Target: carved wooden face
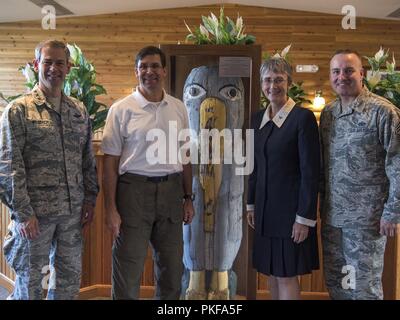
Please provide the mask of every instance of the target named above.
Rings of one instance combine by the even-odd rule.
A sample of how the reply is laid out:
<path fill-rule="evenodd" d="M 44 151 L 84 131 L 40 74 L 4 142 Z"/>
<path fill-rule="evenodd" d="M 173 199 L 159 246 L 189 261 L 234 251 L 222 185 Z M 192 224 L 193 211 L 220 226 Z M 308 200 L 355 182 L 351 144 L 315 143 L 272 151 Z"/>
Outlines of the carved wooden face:
<path fill-rule="evenodd" d="M 183 100 L 188 111 L 189 116 L 190 128 L 193 129 L 198 133 L 200 128 L 210 128 L 210 122 L 214 122 L 218 128 L 240 129 L 243 125 L 244 105 L 244 87 L 241 78 L 227 77 L 218 77 L 218 67 L 212 67 L 202 66 L 192 69 L 185 82 L 183 94 Z M 200 119 L 205 116 L 208 119 Z"/>

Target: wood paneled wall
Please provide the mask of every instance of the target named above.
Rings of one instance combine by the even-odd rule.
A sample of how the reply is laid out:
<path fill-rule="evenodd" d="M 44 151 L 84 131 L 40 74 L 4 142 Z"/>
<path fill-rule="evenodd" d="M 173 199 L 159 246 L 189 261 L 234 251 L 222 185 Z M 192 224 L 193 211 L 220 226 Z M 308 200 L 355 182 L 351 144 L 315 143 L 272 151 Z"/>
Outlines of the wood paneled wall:
<path fill-rule="evenodd" d="M 136 84 L 133 69 L 134 57 L 138 50 L 145 45 L 169 44 L 184 43 L 187 32 L 184 20 L 191 26 L 199 25 L 201 15 L 209 15 L 210 10 L 218 15 L 219 5 L 135 12 L 72 18 L 58 18 L 55 30 L 41 30 L 41 21 L 6 23 L 0 24 L 0 91 L 7 95 L 13 95 L 24 91 L 24 78 L 17 70 L 18 66 L 32 60 L 34 48 L 39 41 L 49 38 L 55 38 L 78 44 L 89 59 L 94 62 L 98 72 L 98 82 L 104 85 L 108 92 L 101 100 L 108 104 L 129 93 Z M 343 30 L 341 26 L 342 16 L 298 11 L 225 4 L 225 14 L 234 19 L 238 13 L 243 17 L 247 33 L 255 35 L 257 43 L 262 45 L 263 51 L 271 52 L 282 49 L 292 42 L 291 57 L 293 64 L 318 64 L 321 70 L 314 74 L 295 74 L 294 81 L 304 81 L 304 88 L 311 98 L 315 90 L 322 89 L 328 100 L 333 98 L 328 79 L 328 65 L 330 56 L 336 49 L 348 47 L 358 50 L 361 54 L 370 56 L 378 50 L 381 45 L 400 55 L 400 22 L 395 21 L 361 18 L 357 19 L 356 30 Z"/>

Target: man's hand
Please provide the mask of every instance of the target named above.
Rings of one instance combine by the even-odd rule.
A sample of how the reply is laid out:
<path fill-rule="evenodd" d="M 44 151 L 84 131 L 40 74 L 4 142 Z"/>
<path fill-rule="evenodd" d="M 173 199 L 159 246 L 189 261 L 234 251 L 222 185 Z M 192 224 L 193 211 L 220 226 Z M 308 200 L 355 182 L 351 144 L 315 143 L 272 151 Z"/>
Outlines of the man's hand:
<path fill-rule="evenodd" d="M 92 204 L 85 202 L 84 203 L 81 210 L 81 226 L 83 227 L 87 227 L 92 222 L 94 215 L 94 207 Z"/>
<path fill-rule="evenodd" d="M 184 224 L 189 224 L 191 223 L 195 213 L 192 200 L 188 199 L 186 199 L 183 204 L 183 220 Z"/>
<path fill-rule="evenodd" d="M 308 236 L 309 231 L 309 227 L 305 225 L 295 222 L 292 229 L 292 233 L 291 237 L 295 243 L 300 243 L 304 241 Z"/>
<path fill-rule="evenodd" d="M 38 220 L 35 215 L 30 218 L 30 219 L 24 222 L 18 223 L 17 228 L 17 229 L 22 237 L 30 240 L 34 239 L 38 237 L 40 233 Z"/>
<path fill-rule="evenodd" d="M 254 229 L 255 229 L 254 218 L 254 210 L 251 210 L 247 211 L 247 221 L 250 227 Z"/>
<path fill-rule="evenodd" d="M 121 219 L 120 215 L 116 209 L 111 209 L 113 210 L 109 210 L 106 214 L 106 224 L 110 231 L 111 231 L 113 238 L 115 238 L 119 236 L 120 231 Z"/>
<path fill-rule="evenodd" d="M 382 218 L 381 217 L 380 224 L 380 234 L 384 236 L 387 236 L 392 237 L 396 235 L 397 231 L 397 224 L 395 223 L 391 223 L 386 221 Z"/>

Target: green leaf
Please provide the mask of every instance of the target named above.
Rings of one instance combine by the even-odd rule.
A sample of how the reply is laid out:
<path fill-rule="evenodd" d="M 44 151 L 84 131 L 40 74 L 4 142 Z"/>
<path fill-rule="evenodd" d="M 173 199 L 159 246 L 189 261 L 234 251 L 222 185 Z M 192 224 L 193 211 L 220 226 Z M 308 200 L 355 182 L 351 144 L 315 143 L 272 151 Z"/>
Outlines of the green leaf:
<path fill-rule="evenodd" d="M 64 91 L 65 95 L 70 96 L 71 94 L 71 83 L 69 82 L 65 82 L 64 87 Z"/>
<path fill-rule="evenodd" d="M 236 27 L 235 23 L 228 17 L 226 17 L 228 22 L 226 26 L 226 30 L 228 34 L 229 32 L 230 37 L 235 38 L 236 34 L 237 34 Z"/>
<path fill-rule="evenodd" d="M 22 97 L 22 94 L 6 97 L 3 95 L 4 94 L 0 92 L 0 98 L 2 99 L 7 103 L 9 103 L 14 100 L 20 97 L 21 95 Z"/>
<path fill-rule="evenodd" d="M 213 20 L 207 17 L 202 16 L 202 21 L 204 26 L 208 31 L 210 34 L 215 35 L 215 31 L 217 28 Z"/>
<path fill-rule="evenodd" d="M 96 117 L 93 119 L 92 124 L 92 131 L 94 132 L 104 127 L 105 121 L 108 113 L 108 109 L 104 109 L 106 110 L 101 110 L 96 113 Z"/>
<path fill-rule="evenodd" d="M 256 37 L 252 35 L 247 35 L 245 38 L 245 44 L 251 44 L 255 43 Z"/>

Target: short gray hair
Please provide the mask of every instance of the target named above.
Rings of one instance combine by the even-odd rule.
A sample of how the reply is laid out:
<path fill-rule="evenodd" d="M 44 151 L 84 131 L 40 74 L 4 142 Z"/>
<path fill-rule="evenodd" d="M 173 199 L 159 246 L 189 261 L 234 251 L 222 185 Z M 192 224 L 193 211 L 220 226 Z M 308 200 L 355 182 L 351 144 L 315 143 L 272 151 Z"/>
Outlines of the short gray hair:
<path fill-rule="evenodd" d="M 264 60 L 260 68 L 260 78 L 261 82 L 262 82 L 264 74 L 269 71 L 271 71 L 275 73 L 286 73 L 288 78 L 288 84 L 290 85 L 292 82 L 292 76 L 293 70 L 291 66 L 284 58 L 278 57 L 274 57 Z"/>
<path fill-rule="evenodd" d="M 42 49 L 46 47 L 53 48 L 59 48 L 64 50 L 66 57 L 67 62 L 68 62 L 70 57 L 70 53 L 68 48 L 66 44 L 64 42 L 56 40 L 46 40 L 41 42 L 36 46 L 35 51 L 35 59 L 38 61 L 40 61 L 41 56 L 42 52 Z"/>

